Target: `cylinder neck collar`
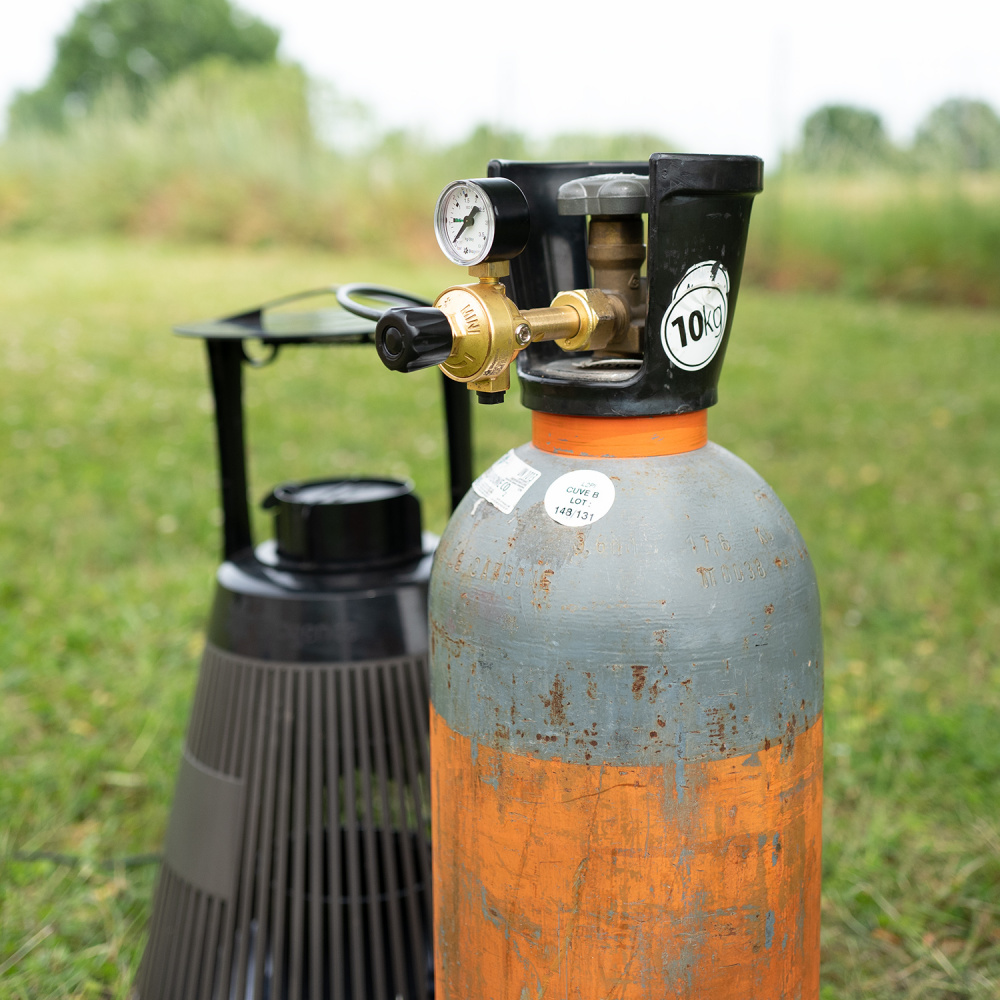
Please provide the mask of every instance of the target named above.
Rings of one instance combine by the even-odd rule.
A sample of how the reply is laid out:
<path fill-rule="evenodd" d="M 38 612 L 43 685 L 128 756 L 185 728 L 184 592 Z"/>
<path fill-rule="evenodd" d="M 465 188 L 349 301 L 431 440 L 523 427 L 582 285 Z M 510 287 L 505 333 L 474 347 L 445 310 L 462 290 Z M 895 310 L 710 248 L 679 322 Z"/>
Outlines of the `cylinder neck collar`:
<path fill-rule="evenodd" d="M 707 442 L 707 410 L 657 416 L 605 417 L 560 415 L 536 410 L 532 412 L 532 442 L 537 449 L 551 453 L 597 458 L 626 458 L 661 456 L 685 453 L 703 447 Z"/>

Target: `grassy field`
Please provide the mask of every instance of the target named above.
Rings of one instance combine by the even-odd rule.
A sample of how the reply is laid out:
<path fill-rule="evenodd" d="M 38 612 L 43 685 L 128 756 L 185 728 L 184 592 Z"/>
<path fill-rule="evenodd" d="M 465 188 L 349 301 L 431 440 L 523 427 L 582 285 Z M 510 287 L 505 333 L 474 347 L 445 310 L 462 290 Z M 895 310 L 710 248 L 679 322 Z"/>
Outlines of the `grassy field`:
<path fill-rule="evenodd" d="M 997 172 L 933 175 L 888 172 L 841 176 L 816 176 L 784 171 L 765 179 L 765 192 L 755 205 L 746 277 L 773 290 L 821 290 L 866 297 L 886 297 L 932 303 L 957 303 L 1000 307 L 1000 179 Z"/>
<path fill-rule="evenodd" d="M 376 280 L 430 294 L 459 276 L 432 256 L 425 268 L 295 250 L 204 249 L 109 241 L 48 242 L 0 241 L 0 991 L 2 998 L 126 997 L 141 952 L 156 868 L 142 857 L 161 847 L 218 558 L 218 513 L 206 373 L 201 345 L 170 337 L 171 323 L 229 312 L 283 292 L 345 280 Z M 823 998 L 995 998 L 1000 992 L 1000 549 L 1000 314 L 994 311 L 915 307 L 815 294 L 779 294 L 748 289 L 743 294 L 710 435 L 758 467 L 781 495 L 810 545 L 822 589 L 827 656 L 827 746 L 823 934 Z M 254 497 L 282 479 L 369 472 L 410 475 L 423 495 L 429 528 L 441 529 L 446 510 L 437 376 L 392 377 L 365 348 L 291 350 L 272 367 L 247 373 Z M 527 413 L 513 403 L 477 412 L 477 468 L 528 436 Z M 24 859 L 38 851 L 70 855 L 74 863 Z"/>

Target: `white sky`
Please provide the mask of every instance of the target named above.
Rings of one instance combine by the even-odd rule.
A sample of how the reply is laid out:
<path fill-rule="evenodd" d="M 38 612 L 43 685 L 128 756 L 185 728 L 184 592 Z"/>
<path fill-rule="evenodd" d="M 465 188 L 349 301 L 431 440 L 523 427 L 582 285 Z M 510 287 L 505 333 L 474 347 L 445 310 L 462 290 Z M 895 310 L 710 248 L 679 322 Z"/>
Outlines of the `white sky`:
<path fill-rule="evenodd" d="M 462 139 L 480 121 L 539 136 L 561 131 L 646 131 L 661 134 L 686 151 L 755 153 L 769 159 L 794 142 L 803 118 L 822 103 L 849 103 L 877 110 L 894 140 L 906 142 L 925 113 L 949 96 L 984 98 L 1000 113 L 1000 0 L 951 0 L 946 4 L 874 0 L 843 0 L 833 5 L 786 0 L 715 0 L 705 3 L 636 0 L 614 3 L 515 0 L 460 4 L 450 0 L 354 0 L 243 0 L 241 5 L 282 30 L 282 55 L 302 62 L 312 76 L 332 82 L 342 97 L 359 99 L 373 109 L 379 127 L 410 127 L 442 140 Z M 54 40 L 83 4 L 78 0 L 0 0 L 0 106 L 5 107 L 14 89 L 35 87 L 44 79 L 54 58 Z"/>

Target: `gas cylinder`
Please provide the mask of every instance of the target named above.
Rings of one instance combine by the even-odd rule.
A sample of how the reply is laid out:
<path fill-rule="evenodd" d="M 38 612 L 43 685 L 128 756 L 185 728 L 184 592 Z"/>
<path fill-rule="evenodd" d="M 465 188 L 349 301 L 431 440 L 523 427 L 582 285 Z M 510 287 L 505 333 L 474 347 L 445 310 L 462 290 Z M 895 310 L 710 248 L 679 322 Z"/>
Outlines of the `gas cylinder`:
<path fill-rule="evenodd" d="M 249 515 L 243 413 L 243 369 L 293 345 L 372 344 L 374 324 L 334 308 L 291 313 L 271 308 L 304 296 L 294 296 L 238 315 L 182 327 L 177 332 L 206 341 L 215 398 L 223 517 L 223 552 L 194 703 L 182 755 L 147 945 L 137 976 L 135 996 L 145 1000 L 342 998 L 346 1000 L 429 1000 L 433 995 L 427 783 L 427 585 L 435 538 L 422 532 L 420 503 L 410 484 L 377 476 L 288 482 L 273 488 L 263 503 L 274 515 L 274 538 L 254 546 Z M 468 394 L 458 383 L 444 379 L 452 494 L 462 496 L 472 478 Z M 265 352 L 252 357 L 247 341 L 260 341 Z"/>
<path fill-rule="evenodd" d="M 375 341 L 384 363 L 404 372 L 434 362 L 493 403 L 509 386 L 507 368 L 515 357 L 524 405 L 532 411 L 532 440 L 503 456 L 481 476 L 454 512 L 435 555 L 430 587 L 431 758 L 436 986 L 438 1000 L 524 1000 L 528 998 L 758 1000 L 819 997 L 823 651 L 817 585 L 804 540 L 771 487 L 742 460 L 708 440 L 706 411 L 714 402 L 739 290 L 752 199 L 762 188 L 762 163 L 755 157 L 655 154 L 647 164 L 491 162 L 487 179 L 455 182 L 438 211 L 438 242 L 455 261 L 469 249 L 474 283 L 445 290 L 430 311 L 391 310 L 380 322 Z"/>

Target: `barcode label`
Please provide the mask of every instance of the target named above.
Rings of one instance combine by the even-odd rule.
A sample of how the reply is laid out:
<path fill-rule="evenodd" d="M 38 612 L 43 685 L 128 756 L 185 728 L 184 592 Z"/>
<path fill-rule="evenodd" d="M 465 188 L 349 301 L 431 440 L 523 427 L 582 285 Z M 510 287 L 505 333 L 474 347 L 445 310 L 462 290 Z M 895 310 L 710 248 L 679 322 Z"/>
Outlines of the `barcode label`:
<path fill-rule="evenodd" d="M 520 499 L 541 474 L 521 460 L 513 451 L 509 451 L 473 482 L 472 488 L 478 495 L 492 504 L 504 513 L 510 514 Z"/>

